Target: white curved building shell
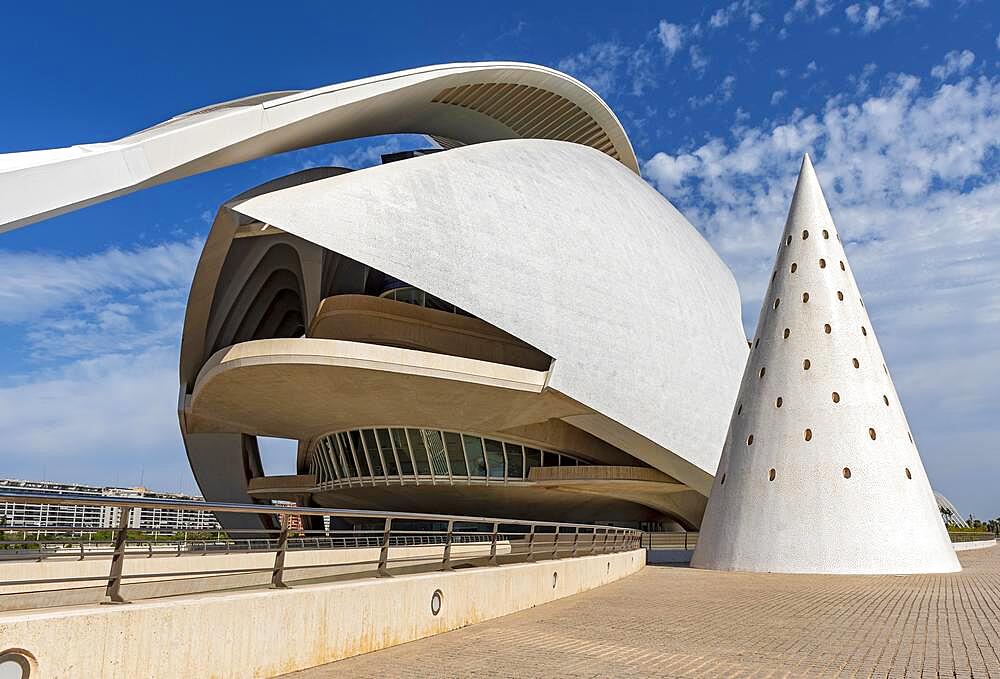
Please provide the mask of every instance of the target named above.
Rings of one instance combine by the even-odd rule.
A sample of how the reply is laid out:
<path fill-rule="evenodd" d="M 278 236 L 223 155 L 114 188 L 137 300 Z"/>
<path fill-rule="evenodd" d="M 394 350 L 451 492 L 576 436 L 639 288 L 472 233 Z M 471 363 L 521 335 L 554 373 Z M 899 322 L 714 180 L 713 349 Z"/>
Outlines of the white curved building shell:
<path fill-rule="evenodd" d="M 546 386 L 580 402 L 607 417 L 578 416 L 567 421 L 600 437 L 644 437 L 656 445 L 634 455 L 697 489 L 706 492 L 725 437 L 725 425 L 746 353 L 737 287 L 731 273 L 687 220 L 641 179 L 607 156 L 577 144 L 538 140 L 485 143 L 320 180 L 257 196 L 231 206 L 236 211 L 378 269 L 451 302 L 554 357 Z M 625 448 L 640 450 L 639 440 Z"/>
<path fill-rule="evenodd" d="M 639 178 L 637 160 L 622 126 L 606 104 L 582 83 L 551 69 L 528 64 L 495 62 L 431 66 L 304 91 L 262 94 L 199 109 L 115 141 L 0 156 L 0 230 L 9 229 L 145 187 L 278 152 L 346 139 L 393 133 L 425 133 L 448 151 L 354 172 L 341 168 L 319 168 L 269 182 L 227 202 L 215 218 L 192 286 L 181 350 L 179 415 L 191 465 L 206 498 L 232 501 L 267 500 L 264 477 L 254 435 L 286 436 L 300 440 L 296 493 L 311 493 L 302 468 L 312 446 L 338 428 L 388 426 L 474 429 L 479 434 L 513 437 L 527 446 L 554 445 L 558 455 L 589 454 L 596 468 L 547 469 L 535 478 L 519 477 L 514 487 L 553 487 L 563 501 L 597 503 L 603 495 L 675 517 L 693 528 L 699 524 L 747 351 L 742 329 L 738 292 L 732 275 L 694 228 L 669 203 Z M 454 331 L 449 344 L 480 332 L 483 347 L 502 347 L 522 357 L 506 364 L 436 349 L 388 348 L 355 336 L 345 343 L 333 313 L 380 316 L 360 308 L 378 298 L 364 288 L 330 285 L 330 261 L 397 278 L 470 314 L 440 323 Z M 375 395 L 349 395 L 352 380 L 366 380 Z M 390 322 L 434 325 L 396 312 Z M 421 408 L 407 406 L 406 394 L 422 394 Z M 333 335 L 311 335 L 319 326 L 335 328 Z M 421 483 L 400 473 L 398 484 Z M 382 400 L 396 408 L 376 411 Z"/>

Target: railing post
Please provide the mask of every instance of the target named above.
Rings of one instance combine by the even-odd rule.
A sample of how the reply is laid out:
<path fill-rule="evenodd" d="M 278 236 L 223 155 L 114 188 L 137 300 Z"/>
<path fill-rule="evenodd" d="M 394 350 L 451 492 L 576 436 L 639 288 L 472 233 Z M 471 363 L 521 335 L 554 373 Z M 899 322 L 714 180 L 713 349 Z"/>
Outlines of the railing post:
<path fill-rule="evenodd" d="M 454 521 L 449 519 L 447 526 L 447 532 L 441 571 L 442 570 L 451 570 L 450 561 L 452 545 Z"/>
<path fill-rule="evenodd" d="M 572 545 L 572 549 L 571 556 L 575 558 L 577 555 L 579 535 L 579 527 L 576 527 L 575 530 L 574 537 Z"/>
<path fill-rule="evenodd" d="M 289 516 L 280 516 L 279 518 L 281 529 L 277 543 L 274 564 L 272 570 L 271 589 L 283 589 L 288 587 L 283 580 L 284 561 L 288 543 L 289 524 L 291 523 Z"/>
<path fill-rule="evenodd" d="M 609 533 L 609 528 L 605 527 L 604 531 L 602 544 L 601 553 L 607 553 Z"/>
<path fill-rule="evenodd" d="M 494 521 L 491 536 L 491 540 L 490 555 L 488 563 L 494 566 L 498 564 L 497 559 L 497 547 L 499 524 Z"/>
<path fill-rule="evenodd" d="M 684 550 L 688 550 L 688 533 L 685 529 L 684 536 Z"/>
<path fill-rule="evenodd" d="M 535 526 L 533 523 L 530 528 L 529 536 L 528 541 L 528 548 L 527 561 L 531 562 L 534 558 L 533 553 L 533 546 L 535 538 Z"/>
<path fill-rule="evenodd" d="M 102 603 L 111 604 L 129 603 L 121 596 L 120 589 L 126 551 L 127 531 L 131 507 L 121 507 L 117 532 L 114 539 L 114 545 L 109 576 L 106 588 L 105 598 Z"/>
<path fill-rule="evenodd" d="M 392 518 L 386 518 L 384 526 L 384 531 L 380 551 L 379 562 L 377 572 L 378 577 L 391 577 L 387 569 L 390 538 L 391 532 Z"/>
<path fill-rule="evenodd" d="M 552 554 L 553 559 L 557 558 L 558 552 L 558 546 L 560 526 L 556 526 L 556 529 L 554 534 Z"/>

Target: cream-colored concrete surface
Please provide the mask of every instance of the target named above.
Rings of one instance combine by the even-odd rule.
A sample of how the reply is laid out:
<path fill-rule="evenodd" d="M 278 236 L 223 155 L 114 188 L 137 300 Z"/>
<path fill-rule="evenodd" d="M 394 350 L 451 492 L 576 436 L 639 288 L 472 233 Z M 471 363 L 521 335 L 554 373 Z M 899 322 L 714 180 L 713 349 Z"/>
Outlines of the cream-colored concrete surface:
<path fill-rule="evenodd" d="M 956 552 L 966 551 L 987 548 L 996 546 L 997 542 L 994 538 L 993 540 L 980 540 L 967 542 L 953 543 L 953 546 Z"/>
<path fill-rule="evenodd" d="M 643 549 L 615 554 L 436 573 L 303 586 L 288 589 L 194 596 L 116 606 L 91 606 L 47 611 L 0 614 L 0 648 L 20 647 L 36 655 L 41 677 L 105 679 L 200 677 L 230 678 L 267 677 L 315 666 L 470 625 L 590 590 L 640 571 L 646 562 Z M 441 594 L 439 614 L 432 613 L 432 598 L 437 590 Z"/>
<path fill-rule="evenodd" d="M 576 679 L 994 679 L 1000 676 L 1000 548 L 961 553 L 962 573 L 912 576 L 840 576 L 737 573 L 673 567 L 647 567 L 634 576 L 587 593 L 490 622 L 291 675 L 286 679 L 467 679 L 471 677 L 497 679 L 547 678 Z"/>
<path fill-rule="evenodd" d="M 141 599 L 264 585 L 270 583 L 274 552 L 223 553 L 190 553 L 155 555 L 131 554 L 124 563 L 122 592 L 126 599 Z M 68 554 L 64 557 L 50 557 L 38 562 L 0 562 L 0 610 L 86 604 L 101 601 L 110 567 L 110 558 L 92 557 L 80 560 Z M 290 569 L 283 575 L 286 582 L 339 576 L 374 571 L 381 551 L 377 548 L 289 550 L 284 563 Z M 443 545 L 391 547 L 389 551 L 390 565 L 394 567 L 416 567 L 439 562 L 443 555 Z M 489 555 L 489 543 L 453 544 L 451 558 L 455 561 Z M 93 581 L 77 582 L 68 587 L 63 583 L 17 585 L 1 584 L 21 580 L 61 579 L 73 577 L 94 577 Z M 512 552 L 508 541 L 498 541 L 497 553 L 502 556 Z M 255 573 L 224 573 L 235 569 L 261 569 Z"/>
<path fill-rule="evenodd" d="M 547 386 L 586 407 L 586 412 L 566 413 L 565 417 L 595 413 L 611 422 L 622 440 L 626 431 L 654 445 L 622 449 L 695 489 L 708 493 L 747 353 L 737 288 L 731 273 L 694 227 L 658 193 L 620 163 L 584 145 L 533 139 L 490 141 L 271 191 L 232 205 L 234 211 L 395 277 L 453 304 L 554 358 Z"/>
<path fill-rule="evenodd" d="M 586 408 L 559 394 L 543 389 L 547 373 L 505 365 L 427 352 L 348 341 L 304 338 L 247 341 L 217 352 L 200 372 L 185 419 L 189 432 L 244 431 L 265 435 L 308 440 L 327 432 L 359 426 L 396 426 L 404 416 L 408 425 L 464 431 L 494 432 L 567 414 L 586 412 Z"/>
<path fill-rule="evenodd" d="M 310 325 L 306 336 L 327 339 L 336 339 L 401 347 L 516 366 L 539 371 L 546 371 L 550 368 L 551 358 L 523 342 L 477 318 L 369 295 L 341 294 L 324 299 Z"/>
<path fill-rule="evenodd" d="M 253 435 L 284 436 L 300 440 L 300 471 L 312 435 L 379 424 L 417 426 L 502 435 L 507 431 L 540 447 L 578 452 L 605 463 L 635 465 L 637 460 L 664 472 L 706 497 L 747 353 L 735 280 L 698 232 L 667 201 L 619 163 L 586 146 L 542 140 L 511 140 L 484 143 L 353 172 L 300 173 L 226 203 L 213 225 L 194 280 L 182 344 L 180 411 L 190 461 L 205 496 L 247 502 L 246 479 L 238 471 L 257 467 Z M 307 402 L 308 427 L 298 430 L 277 411 L 307 400 L 292 387 L 324 380 L 311 366 L 290 366 L 283 379 L 277 365 L 253 378 L 233 380 L 240 393 L 269 390 L 284 379 L 281 401 L 248 403 L 254 417 L 243 417 L 232 394 L 225 407 L 237 416 L 216 420 L 208 410 L 196 411 L 195 378 L 212 353 L 254 337 L 263 317 L 312 319 L 323 297 L 364 292 L 365 268 L 405 281 L 462 308 L 483 322 L 552 357 L 541 399 L 544 405 L 487 399 L 476 389 L 456 385 L 445 392 L 428 382 L 365 381 L 362 390 L 341 378 L 306 395 L 324 397 L 323 408 Z M 545 445 L 527 430 L 552 427 L 553 418 L 564 420 L 567 445 Z M 273 311 L 268 306 L 278 289 L 268 285 L 271 276 L 288 278 L 280 285 L 300 290 L 300 297 Z M 618 460 L 569 443 L 582 435 L 618 454 Z M 686 513 L 699 522 L 705 500 L 690 498 Z M 242 226 L 275 235 L 232 240 Z M 427 404 L 431 401 L 453 407 L 444 423 Z M 472 401 L 492 409 L 493 418 L 484 420 Z M 516 201 L 505 200 L 494 189 L 506 185 Z M 383 401 L 379 421 L 367 417 Z M 636 295 L 636 280 L 643 280 L 643 294 Z"/>

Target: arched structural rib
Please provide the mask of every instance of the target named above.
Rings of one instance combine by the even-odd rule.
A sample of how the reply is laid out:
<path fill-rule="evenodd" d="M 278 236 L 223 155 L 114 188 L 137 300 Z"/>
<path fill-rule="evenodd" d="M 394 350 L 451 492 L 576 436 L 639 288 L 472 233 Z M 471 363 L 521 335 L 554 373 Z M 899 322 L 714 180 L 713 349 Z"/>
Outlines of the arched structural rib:
<path fill-rule="evenodd" d="M 396 133 L 425 133 L 446 146 L 514 138 L 543 138 L 575 142 L 598 149 L 638 174 L 638 163 L 622 125 L 607 105 L 585 85 L 559 72 L 541 66 L 507 62 L 488 62 L 424 67 L 310 90 L 263 94 L 214 105 L 177 116 L 161 124 L 114 141 L 0 155 L 0 232 L 168 181 L 286 151 L 353 138 Z"/>

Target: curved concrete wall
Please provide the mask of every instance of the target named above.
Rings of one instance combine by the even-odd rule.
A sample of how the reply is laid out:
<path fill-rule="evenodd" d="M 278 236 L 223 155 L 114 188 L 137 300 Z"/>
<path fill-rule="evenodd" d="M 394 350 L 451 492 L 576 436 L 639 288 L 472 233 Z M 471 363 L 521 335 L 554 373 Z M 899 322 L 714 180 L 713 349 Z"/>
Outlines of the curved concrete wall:
<path fill-rule="evenodd" d="M 546 140 L 513 140 L 478 144 L 286 188 L 232 204 L 233 210 L 366 264 L 448 301 L 555 358 L 546 387 L 569 396 L 626 430 L 655 444 L 650 450 L 633 455 L 706 493 L 725 438 L 726 426 L 748 351 L 740 320 L 740 300 L 733 276 L 707 243 L 672 205 L 623 165 L 587 146 Z"/>
<path fill-rule="evenodd" d="M 0 614 L 4 648 L 22 648 L 37 657 L 38 676 L 107 679 L 122 677 L 171 678 L 178 677 L 271 677 L 422 638 L 543 604 L 615 581 L 641 570 L 645 564 L 644 549 L 618 553 L 448 572 L 299 586 L 281 590 L 264 590 L 172 598 L 114 606 L 82 606 L 55 610 Z M 439 614 L 432 613 L 431 600 L 435 590 L 442 594 Z"/>

